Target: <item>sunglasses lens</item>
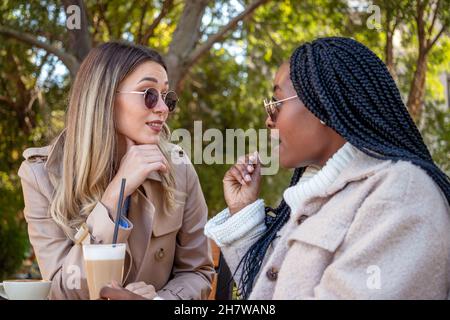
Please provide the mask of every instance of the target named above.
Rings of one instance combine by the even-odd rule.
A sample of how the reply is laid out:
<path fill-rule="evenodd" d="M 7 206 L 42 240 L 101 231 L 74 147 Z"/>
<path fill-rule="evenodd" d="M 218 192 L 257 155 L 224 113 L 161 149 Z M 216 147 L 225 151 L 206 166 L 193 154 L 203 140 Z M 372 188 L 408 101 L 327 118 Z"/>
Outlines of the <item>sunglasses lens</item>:
<path fill-rule="evenodd" d="M 168 108 L 171 113 L 176 107 L 178 101 L 178 97 L 176 93 L 172 91 L 168 91 L 164 98 L 164 101 Z"/>
<path fill-rule="evenodd" d="M 277 112 L 277 108 L 273 105 L 271 100 L 269 101 L 265 99 L 264 101 L 265 107 L 265 108 L 267 114 L 274 123 L 276 120 Z"/>
<path fill-rule="evenodd" d="M 275 122 L 277 118 L 277 108 L 275 108 L 272 104 L 269 108 L 269 115 L 272 121 Z"/>
<path fill-rule="evenodd" d="M 153 109 L 156 105 L 158 101 L 159 95 L 158 91 L 156 89 L 150 88 L 146 90 L 144 95 L 145 103 L 146 107 L 149 109 Z"/>

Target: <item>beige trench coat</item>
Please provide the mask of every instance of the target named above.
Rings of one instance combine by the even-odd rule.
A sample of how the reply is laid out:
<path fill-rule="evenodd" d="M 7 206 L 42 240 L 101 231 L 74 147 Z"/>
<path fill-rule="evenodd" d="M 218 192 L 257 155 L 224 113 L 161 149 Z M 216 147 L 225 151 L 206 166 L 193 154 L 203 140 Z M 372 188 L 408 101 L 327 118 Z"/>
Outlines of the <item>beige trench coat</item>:
<path fill-rule="evenodd" d="M 450 207 L 442 191 L 425 171 L 407 161 L 396 162 L 377 160 L 358 151 L 356 156 L 331 185 L 320 192 L 302 199 L 297 212 L 292 213 L 290 219 L 279 232 L 277 238 L 267 252 L 265 262 L 253 288 L 250 299 L 447 299 L 450 286 Z M 247 249 L 229 246 L 221 248 L 232 271 L 236 270 L 239 260 Z"/>
<path fill-rule="evenodd" d="M 131 196 L 128 218 L 131 227 L 119 230 L 118 243 L 127 243 L 127 254 L 124 273 L 124 285 L 134 282 L 143 281 L 154 286 L 159 296 L 165 299 L 206 299 L 210 291 L 214 270 L 209 242 L 202 232 L 207 219 L 207 208 L 197 175 L 191 163 L 187 161 L 179 161 L 174 166 L 174 175 L 179 193 L 175 198 L 182 204 L 169 214 L 163 212 L 161 178 L 155 173 L 148 179 Z M 19 170 L 23 190 L 25 206 L 24 213 L 27 222 L 30 241 L 34 249 L 43 278 L 52 280 L 50 299 L 89 299 L 81 246 L 75 244 L 52 219 L 48 209 L 56 183 L 61 175 L 61 167 L 64 138 L 64 131 L 51 146 L 27 149 L 24 153 L 25 160 Z M 114 224 L 112 215 L 100 201 L 86 220 L 91 237 L 91 243 L 112 243 Z M 79 269 L 81 282 L 78 287 L 76 276 Z M 179 157 L 187 157 L 180 150 Z"/>

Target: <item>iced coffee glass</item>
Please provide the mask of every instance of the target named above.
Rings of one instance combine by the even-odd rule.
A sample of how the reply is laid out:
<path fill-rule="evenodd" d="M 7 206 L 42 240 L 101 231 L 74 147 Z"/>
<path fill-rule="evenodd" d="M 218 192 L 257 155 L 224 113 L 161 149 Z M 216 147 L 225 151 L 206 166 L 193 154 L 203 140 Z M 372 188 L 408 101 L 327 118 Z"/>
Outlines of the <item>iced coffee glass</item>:
<path fill-rule="evenodd" d="M 90 298 L 92 300 L 97 300 L 99 297 L 100 290 L 114 280 L 121 284 L 123 275 L 124 263 L 126 248 L 126 244 L 92 244 L 90 245 L 83 245 L 83 253 L 86 273 Z"/>

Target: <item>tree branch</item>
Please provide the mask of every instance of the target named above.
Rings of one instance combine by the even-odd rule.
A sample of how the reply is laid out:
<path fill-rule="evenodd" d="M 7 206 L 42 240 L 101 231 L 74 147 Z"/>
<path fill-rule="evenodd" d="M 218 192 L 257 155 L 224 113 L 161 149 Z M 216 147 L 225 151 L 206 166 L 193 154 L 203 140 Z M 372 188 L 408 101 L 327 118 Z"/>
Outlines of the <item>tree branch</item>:
<path fill-rule="evenodd" d="M 446 29 L 447 27 L 447 25 L 443 25 L 441 29 L 432 41 L 430 38 L 430 41 L 427 46 L 426 51 L 427 52 L 434 46 L 437 41 L 442 35 Z"/>
<path fill-rule="evenodd" d="M 72 75 L 75 75 L 79 67 L 79 63 L 75 56 L 60 49 L 55 46 L 42 41 L 30 34 L 17 31 L 4 26 L 0 26 L 0 34 L 7 36 L 28 44 L 32 46 L 37 47 L 43 49 L 52 54 L 58 57 L 66 66 L 69 70 Z"/>
<path fill-rule="evenodd" d="M 141 11 L 141 15 L 139 21 L 139 26 L 136 34 L 135 37 L 136 38 L 138 43 L 141 43 L 142 37 L 143 37 L 142 32 L 143 25 L 145 17 L 148 7 L 148 3 L 147 1 L 144 5 L 144 6 Z"/>
<path fill-rule="evenodd" d="M 104 24 L 108 33 L 109 37 L 111 38 L 113 37 L 112 30 L 112 29 L 104 14 L 104 12 L 106 12 L 107 11 L 108 3 L 105 4 L 101 3 L 97 3 L 99 18 Z"/>
<path fill-rule="evenodd" d="M 434 14 L 432 20 L 432 21 L 427 31 L 428 34 L 431 38 L 433 30 L 438 14 L 440 2 L 440 0 L 438 0 L 436 4 L 435 11 L 434 9 Z"/>
<path fill-rule="evenodd" d="M 238 23 L 246 18 L 250 15 L 260 6 L 269 1 L 270 0 L 256 0 L 250 4 L 246 9 L 234 18 L 226 25 L 221 28 L 218 32 L 208 37 L 205 43 L 198 46 L 189 56 L 188 65 L 192 65 L 204 54 L 217 42 L 223 38 L 228 32 L 236 27 Z"/>
<path fill-rule="evenodd" d="M 155 30 L 162 20 L 170 11 L 173 6 L 174 1 L 172 0 L 165 0 L 162 7 L 161 11 L 158 16 L 154 19 L 152 23 L 148 28 L 146 32 L 142 38 L 142 41 L 139 42 L 142 44 L 147 44 L 149 40 L 153 35 Z"/>

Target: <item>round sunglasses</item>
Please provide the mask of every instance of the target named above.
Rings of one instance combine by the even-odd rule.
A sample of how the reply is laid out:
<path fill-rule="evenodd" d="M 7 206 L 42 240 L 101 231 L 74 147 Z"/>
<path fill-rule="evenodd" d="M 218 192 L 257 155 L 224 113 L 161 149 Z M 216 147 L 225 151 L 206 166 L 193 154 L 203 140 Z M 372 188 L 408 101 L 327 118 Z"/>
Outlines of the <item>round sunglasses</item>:
<path fill-rule="evenodd" d="M 168 108 L 171 113 L 176 107 L 177 103 L 179 99 L 177 95 L 174 91 L 170 91 L 162 93 L 160 93 L 157 89 L 153 88 L 149 88 L 144 91 L 117 91 L 117 93 L 122 93 L 139 94 L 144 96 L 144 102 L 146 107 L 150 110 L 154 108 L 157 104 L 160 94 L 162 99 Z"/>

